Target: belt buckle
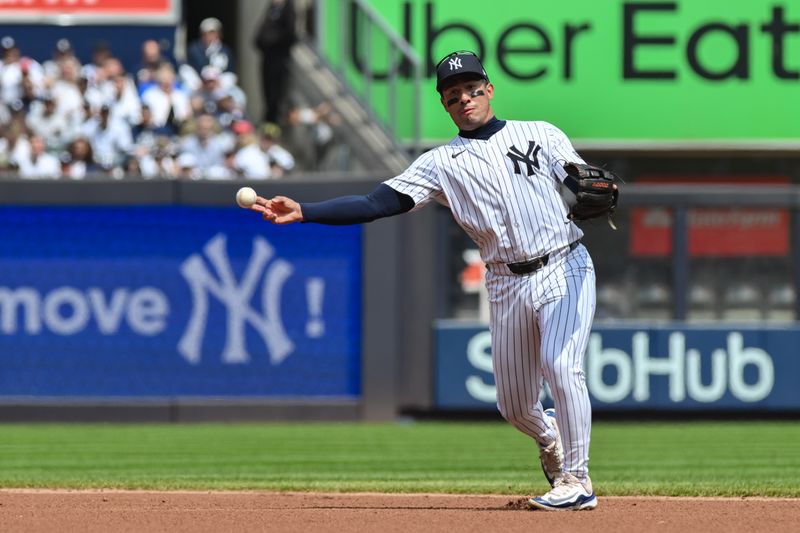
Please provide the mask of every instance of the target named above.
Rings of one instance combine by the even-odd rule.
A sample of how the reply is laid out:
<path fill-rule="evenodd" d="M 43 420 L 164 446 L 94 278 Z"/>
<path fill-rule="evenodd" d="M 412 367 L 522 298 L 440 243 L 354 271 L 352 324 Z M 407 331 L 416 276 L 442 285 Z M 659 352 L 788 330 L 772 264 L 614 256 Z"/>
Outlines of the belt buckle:
<path fill-rule="evenodd" d="M 548 264 L 551 252 L 540 257 L 522 262 L 506 264 L 507 268 L 514 274 L 521 275 L 532 273 L 537 271 Z M 574 241 L 568 245 L 567 251 L 570 252 L 577 248 L 581 241 L 579 240 Z"/>
<path fill-rule="evenodd" d="M 508 269 L 513 273 L 517 275 L 522 275 L 535 272 L 547 264 L 548 260 L 548 255 L 547 255 L 524 262 L 507 264 Z"/>

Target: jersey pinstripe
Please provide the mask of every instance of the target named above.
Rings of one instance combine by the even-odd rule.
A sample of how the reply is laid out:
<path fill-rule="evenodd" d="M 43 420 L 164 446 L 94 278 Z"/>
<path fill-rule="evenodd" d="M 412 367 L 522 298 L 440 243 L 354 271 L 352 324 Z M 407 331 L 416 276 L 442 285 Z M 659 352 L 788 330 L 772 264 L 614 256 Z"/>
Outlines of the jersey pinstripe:
<path fill-rule="evenodd" d="M 562 166 L 568 162 L 584 163 L 563 132 L 548 122 L 507 121 L 504 127 L 485 140 L 459 137 L 420 156 L 406 171 L 384 183 L 413 198 L 417 210 L 433 200 L 450 208 L 457 222 L 479 247 L 483 261 L 490 266 L 486 279 L 491 311 L 492 354 L 499 411 L 512 425 L 545 446 L 556 437 L 546 419 L 539 398 L 543 379 L 549 383 L 554 400 L 565 453 L 564 469 L 580 479 L 588 479 L 588 461 L 591 424 L 591 410 L 582 365 L 595 309 L 595 275 L 590 256 L 584 246 L 569 247 L 583 236 L 581 229 L 567 219 L 568 208 L 559 191 L 566 174 Z M 531 275 L 517 275 L 496 266 L 523 261 L 550 254 L 549 263 Z"/>

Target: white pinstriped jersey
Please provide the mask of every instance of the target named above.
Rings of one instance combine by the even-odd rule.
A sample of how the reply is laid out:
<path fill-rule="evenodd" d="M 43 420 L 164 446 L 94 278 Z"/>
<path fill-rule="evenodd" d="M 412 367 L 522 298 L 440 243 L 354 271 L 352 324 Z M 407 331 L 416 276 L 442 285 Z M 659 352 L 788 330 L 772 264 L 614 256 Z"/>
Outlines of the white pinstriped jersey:
<path fill-rule="evenodd" d="M 457 222 L 480 248 L 482 259 L 485 263 L 514 263 L 534 258 L 564 247 L 581 238 L 584 234 L 575 224 L 567 220 L 568 209 L 560 193 L 560 182 L 567 175 L 562 166 L 567 162 L 583 162 L 563 132 L 553 125 L 544 121 L 527 122 L 510 120 L 487 140 L 456 137 L 447 144 L 433 149 L 422 155 L 403 173 L 385 182 L 390 187 L 411 197 L 417 210 L 432 200 L 450 207 Z"/>

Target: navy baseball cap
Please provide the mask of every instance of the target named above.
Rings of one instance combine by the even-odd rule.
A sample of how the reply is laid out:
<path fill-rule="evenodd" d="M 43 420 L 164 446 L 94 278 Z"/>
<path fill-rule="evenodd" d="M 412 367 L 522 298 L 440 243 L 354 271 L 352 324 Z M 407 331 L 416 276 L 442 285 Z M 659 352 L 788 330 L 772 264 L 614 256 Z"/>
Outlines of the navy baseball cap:
<path fill-rule="evenodd" d="M 489 81 L 487 74 L 478 57 L 474 52 L 463 50 L 452 52 L 439 61 L 436 67 L 437 81 L 436 90 L 441 92 L 444 82 L 450 78 L 458 75 L 469 74 L 473 74 L 482 79 Z"/>

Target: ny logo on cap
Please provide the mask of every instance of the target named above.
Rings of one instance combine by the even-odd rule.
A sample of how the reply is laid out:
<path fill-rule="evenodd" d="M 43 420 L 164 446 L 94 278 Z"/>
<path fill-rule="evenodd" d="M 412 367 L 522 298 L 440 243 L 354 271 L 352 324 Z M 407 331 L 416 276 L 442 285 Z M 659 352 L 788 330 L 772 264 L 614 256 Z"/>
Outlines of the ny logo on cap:
<path fill-rule="evenodd" d="M 456 58 L 450 59 L 448 63 L 449 63 L 450 69 L 451 71 L 454 70 L 458 69 L 462 67 L 462 63 L 461 58 L 457 57 Z"/>

